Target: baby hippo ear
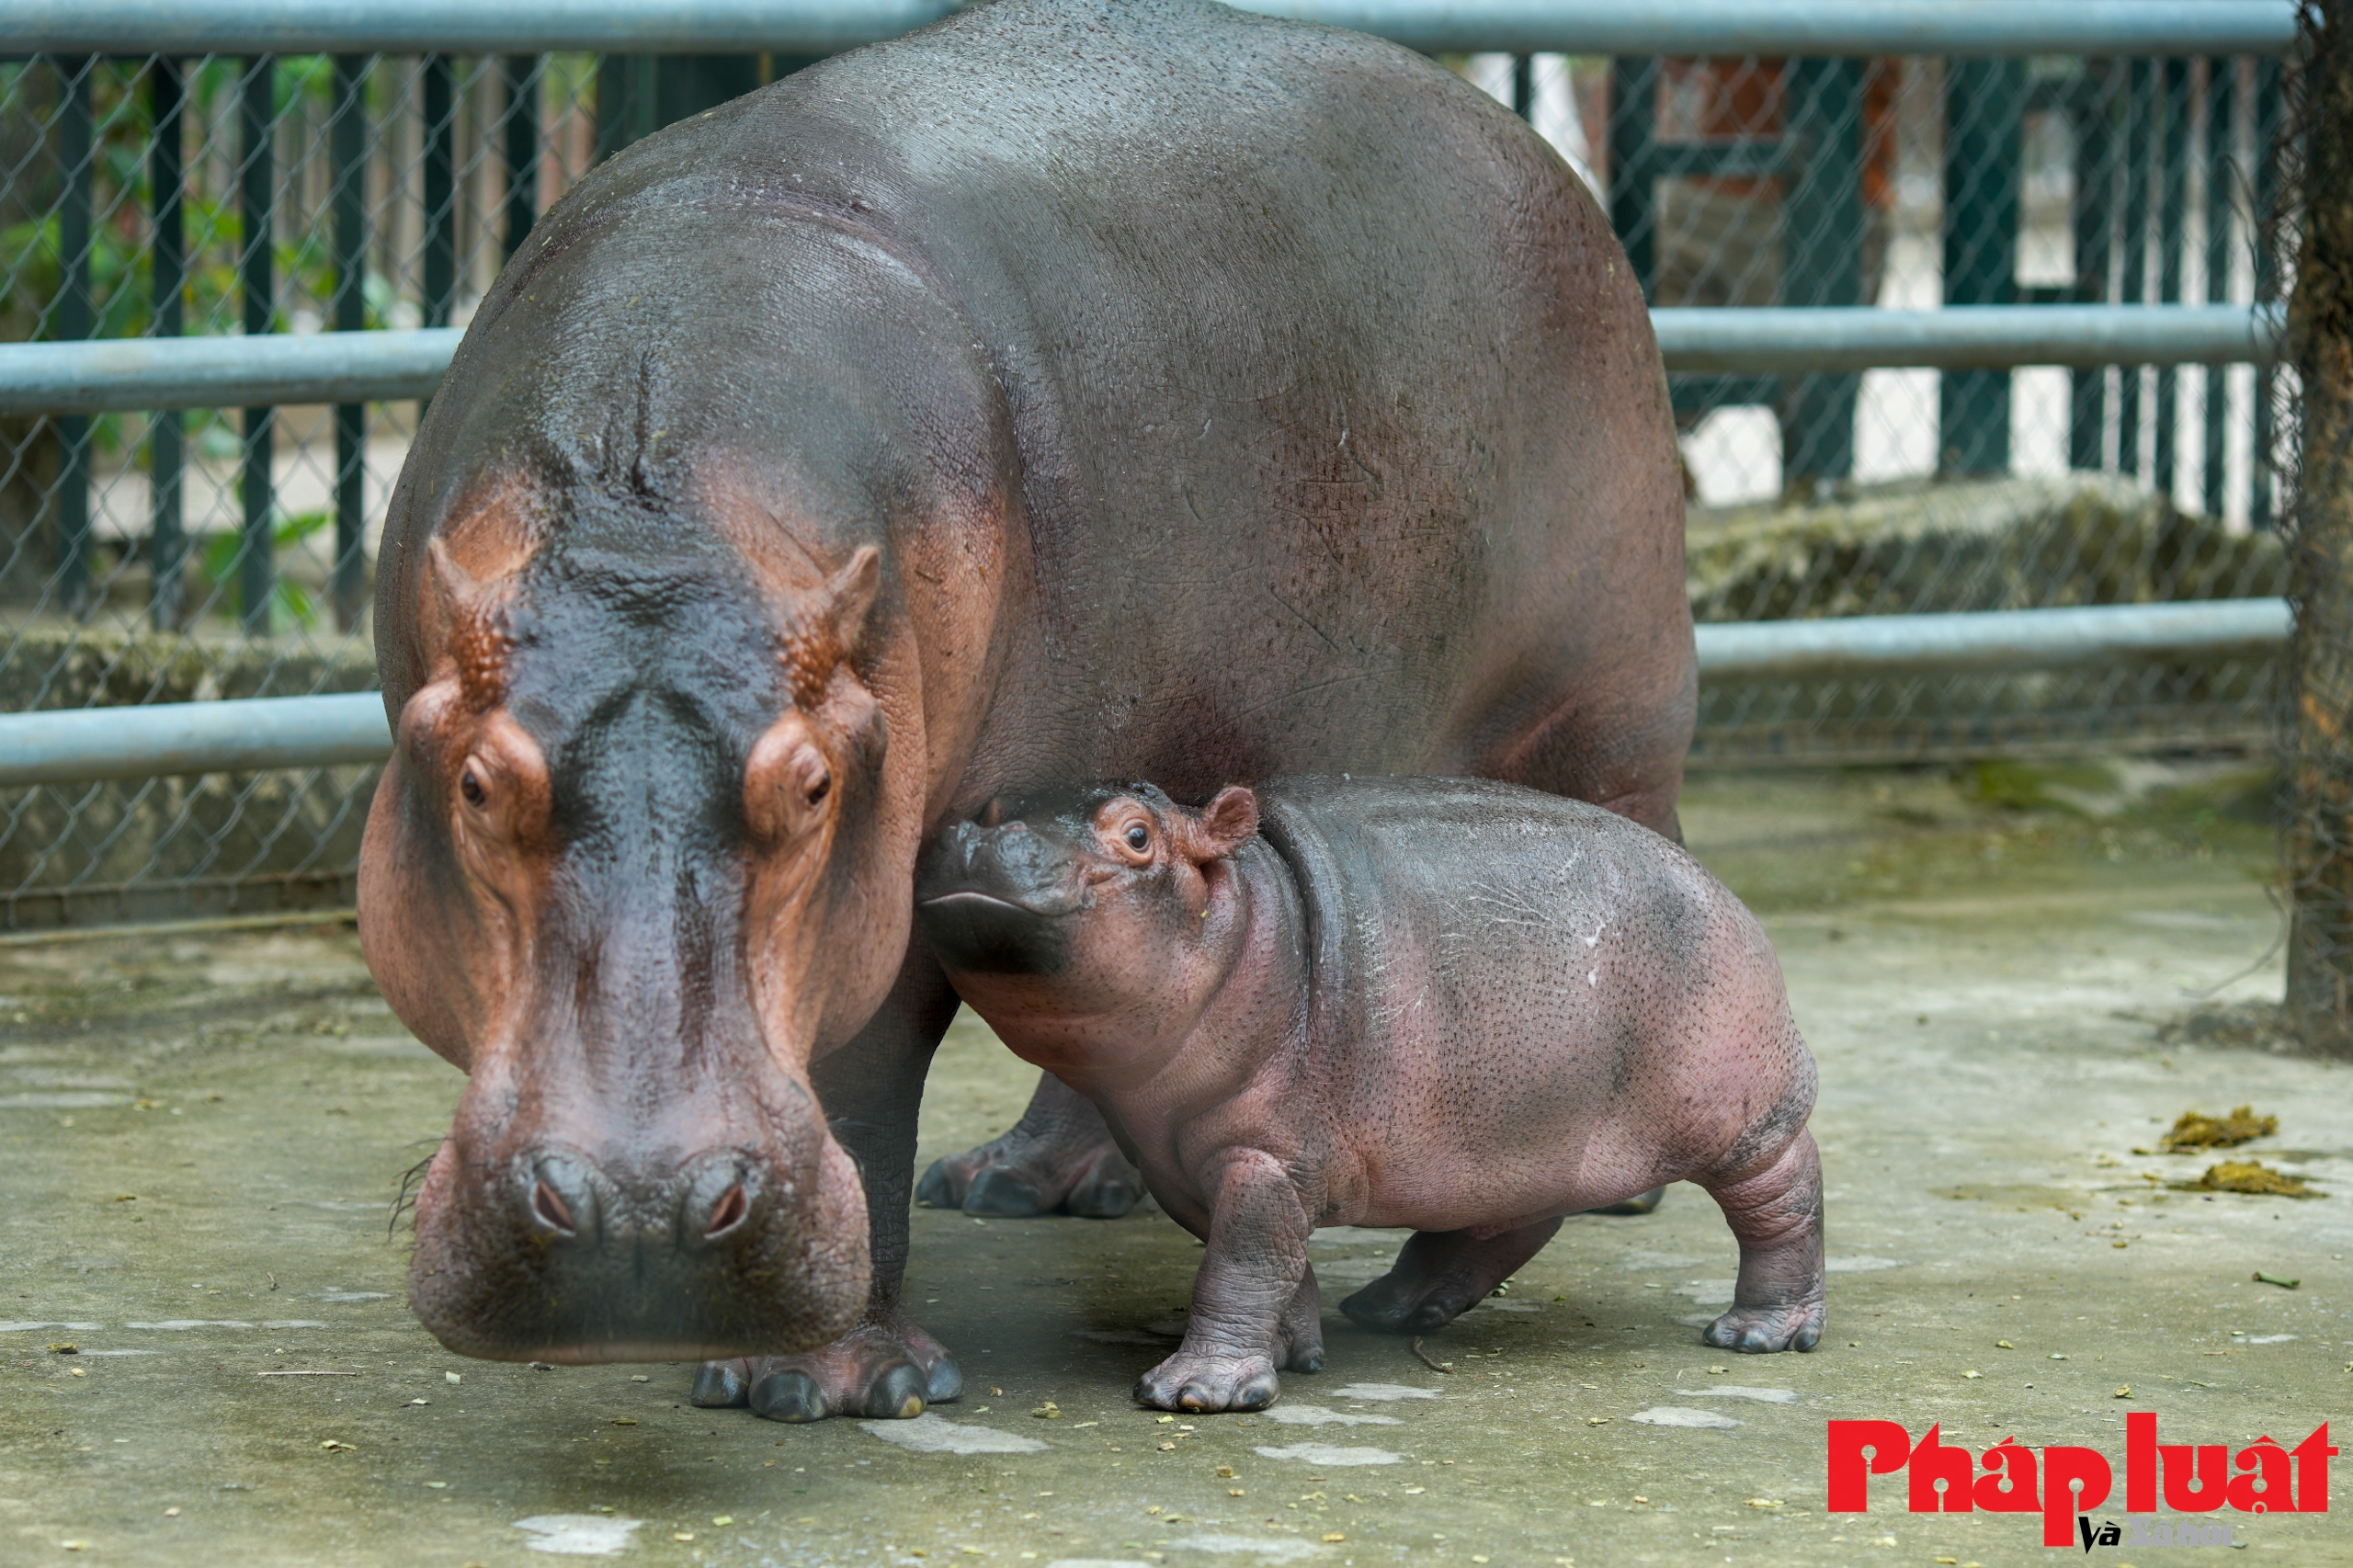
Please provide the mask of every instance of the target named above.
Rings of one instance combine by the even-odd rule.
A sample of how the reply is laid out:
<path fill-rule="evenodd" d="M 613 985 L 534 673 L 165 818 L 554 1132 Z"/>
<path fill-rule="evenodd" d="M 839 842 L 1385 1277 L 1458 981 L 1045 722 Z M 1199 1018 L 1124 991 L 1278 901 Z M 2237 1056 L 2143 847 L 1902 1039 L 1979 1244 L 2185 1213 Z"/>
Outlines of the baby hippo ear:
<path fill-rule="evenodd" d="M 1254 792 L 1241 786 L 1229 786 L 1196 813 L 1194 841 L 1195 859 L 1204 861 L 1231 856 L 1257 833 L 1259 814 Z"/>

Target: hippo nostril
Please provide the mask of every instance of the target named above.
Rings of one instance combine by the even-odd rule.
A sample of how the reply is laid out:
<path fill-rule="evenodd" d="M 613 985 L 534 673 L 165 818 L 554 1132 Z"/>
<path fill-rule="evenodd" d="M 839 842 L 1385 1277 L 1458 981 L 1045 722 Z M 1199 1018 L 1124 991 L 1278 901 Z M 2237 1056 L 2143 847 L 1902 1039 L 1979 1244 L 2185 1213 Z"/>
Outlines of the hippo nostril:
<path fill-rule="evenodd" d="M 600 1177 L 595 1166 L 577 1153 L 559 1147 L 541 1151 L 528 1165 L 525 1175 L 531 1184 L 528 1201 L 529 1221 L 557 1237 L 569 1239 L 598 1235 L 608 1201 L 600 1196 Z"/>
<path fill-rule="evenodd" d="M 576 1233 L 576 1226 L 569 1210 L 561 1198 L 546 1180 L 540 1179 L 535 1186 L 533 1196 L 533 1209 L 538 1217 L 551 1229 L 567 1236 Z"/>
<path fill-rule="evenodd" d="M 704 1233 L 706 1239 L 716 1240 L 742 1222 L 749 1210 L 749 1202 L 740 1183 L 727 1190 L 714 1209 Z"/>
<path fill-rule="evenodd" d="M 685 1186 L 676 1230 L 681 1242 L 713 1244 L 750 1233 L 756 1213 L 767 1201 L 763 1175 L 744 1151 L 723 1149 L 689 1163 L 684 1172 Z"/>

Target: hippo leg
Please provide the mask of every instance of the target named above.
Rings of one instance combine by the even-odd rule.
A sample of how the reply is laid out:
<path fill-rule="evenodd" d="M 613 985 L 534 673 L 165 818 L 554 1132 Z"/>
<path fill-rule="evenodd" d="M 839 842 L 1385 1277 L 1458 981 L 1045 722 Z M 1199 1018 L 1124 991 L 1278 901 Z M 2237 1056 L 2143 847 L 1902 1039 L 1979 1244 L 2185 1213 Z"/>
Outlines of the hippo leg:
<path fill-rule="evenodd" d="M 1340 1311 L 1360 1326 L 1381 1332 L 1423 1334 L 1438 1329 L 1470 1309 L 1540 1250 L 1561 1226 L 1557 1218 L 1483 1237 L 1469 1230 L 1443 1233 L 1420 1232 L 1409 1238 L 1389 1273 L 1343 1301 Z"/>
<path fill-rule="evenodd" d="M 1096 1106 L 1050 1074 L 1042 1075 L 1029 1108 L 1012 1130 L 979 1148 L 936 1161 L 926 1173 L 916 1191 L 916 1200 L 929 1207 L 961 1208 L 965 1212 L 997 1217 L 1031 1217 L 1059 1210 L 1082 1217 L 1115 1219 L 1125 1215 L 1144 1195 L 1141 1176 L 1119 1149 Z"/>
<path fill-rule="evenodd" d="M 1817 1150 L 1809 1133 L 1802 1130 L 1768 1167 L 1722 1182 L 1701 1181 L 1721 1206 L 1740 1246 L 1741 1257 L 1734 1306 L 1708 1327 L 1702 1337 L 1711 1346 L 1750 1353 L 1813 1349 L 1825 1324 L 1822 1187 Z"/>
<path fill-rule="evenodd" d="M 1282 1164 L 1261 1151 L 1238 1151 L 1228 1160 L 1215 1185 L 1206 1254 L 1195 1283 L 1186 1337 L 1180 1348 L 1139 1380 L 1132 1395 L 1140 1404 L 1166 1410 L 1189 1412 L 1253 1411 L 1272 1403 L 1279 1393 L 1277 1358 L 1300 1370 L 1318 1370 L 1322 1363 L 1320 1295 L 1305 1256 L 1312 1221 Z"/>
<path fill-rule="evenodd" d="M 768 1419 L 801 1422 L 838 1415 L 906 1418 L 920 1415 L 927 1404 L 953 1401 L 961 1393 L 962 1375 L 947 1349 L 899 1311 L 900 1292 L 908 1250 L 908 1214 L 916 1122 L 926 1069 L 960 1002 L 928 953 L 912 952 L 883 1007 L 850 1042 L 813 1064 L 811 1078 L 835 1137 L 858 1165 L 864 1188 L 870 1230 L 871 1287 L 866 1312 L 850 1332 L 830 1344 L 800 1355 L 738 1358 L 704 1363 L 693 1383 L 692 1401 L 701 1406 L 747 1406 Z"/>

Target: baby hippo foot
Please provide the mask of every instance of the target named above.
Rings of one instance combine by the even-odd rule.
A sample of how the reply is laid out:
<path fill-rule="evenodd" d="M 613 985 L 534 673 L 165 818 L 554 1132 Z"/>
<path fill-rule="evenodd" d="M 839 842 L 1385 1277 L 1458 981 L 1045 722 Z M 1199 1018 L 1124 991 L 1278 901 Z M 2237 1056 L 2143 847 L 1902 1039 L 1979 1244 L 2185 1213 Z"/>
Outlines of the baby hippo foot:
<path fill-rule="evenodd" d="M 1050 1075 L 1044 1077 L 1029 1109 L 1012 1130 L 979 1148 L 937 1160 L 926 1171 L 916 1187 L 917 1203 L 992 1217 L 1026 1218 L 1059 1211 L 1087 1218 L 1116 1219 L 1125 1215 L 1144 1196 L 1141 1176 L 1121 1153 L 1094 1107 Z"/>
<path fill-rule="evenodd" d="M 1285 1369 L 1312 1374 L 1322 1370 L 1324 1361 L 1319 1285 L 1310 1268 L 1277 1322 L 1272 1356 L 1214 1344 L 1198 1349 L 1191 1341 L 1140 1380 L 1132 1394 L 1138 1403 L 1153 1408 L 1196 1413 L 1256 1411 L 1274 1403 L 1279 1392 L 1276 1360 Z"/>
<path fill-rule="evenodd" d="M 1423 1335 L 1434 1331 L 1472 1308 L 1536 1254 L 1560 1227 L 1556 1218 L 1481 1239 L 1471 1232 L 1419 1233 L 1409 1238 L 1390 1272 L 1343 1301 L 1340 1311 L 1358 1325 L 1378 1332 Z"/>
<path fill-rule="evenodd" d="M 1827 1316 L 1824 1298 L 1818 1293 L 1795 1303 L 1734 1308 L 1721 1316 L 1704 1331 L 1703 1339 L 1709 1346 L 1743 1353 L 1771 1353 L 1788 1350 L 1811 1351 L 1818 1343 Z"/>
<path fill-rule="evenodd" d="M 1132 1393 L 1137 1403 L 1152 1408 L 1186 1413 L 1245 1412 L 1260 1410 L 1273 1403 L 1280 1390 L 1273 1360 L 1264 1353 L 1199 1354 L 1182 1348 L 1141 1378 Z"/>
<path fill-rule="evenodd" d="M 913 1418 L 929 1404 L 955 1401 L 962 1388 L 961 1373 L 943 1346 L 903 1314 L 894 1312 L 870 1319 L 841 1338 L 815 1351 L 790 1357 L 738 1358 L 704 1363 L 698 1371 L 689 1399 L 699 1407 L 748 1407 L 764 1418 L 798 1423 L 843 1415 L 877 1418 Z"/>

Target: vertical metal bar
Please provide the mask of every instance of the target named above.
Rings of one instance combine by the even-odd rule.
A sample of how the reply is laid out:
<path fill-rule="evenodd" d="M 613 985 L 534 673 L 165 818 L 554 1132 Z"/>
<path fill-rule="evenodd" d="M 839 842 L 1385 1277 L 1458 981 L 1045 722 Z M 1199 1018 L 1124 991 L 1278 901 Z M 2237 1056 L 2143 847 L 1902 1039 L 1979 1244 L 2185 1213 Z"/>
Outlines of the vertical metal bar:
<path fill-rule="evenodd" d="M 1528 54 L 1513 55 L 1512 87 L 1514 112 L 1526 122 L 1532 125 L 1535 109 L 1536 96 L 1533 67 L 1534 56 Z"/>
<path fill-rule="evenodd" d="M 1945 158 L 1944 299 L 1948 304 L 2009 304 L 2016 301 L 2016 262 L 2019 220 L 2025 65 L 2018 60 L 1955 60 L 1948 63 Z M 1945 372 L 1940 379 L 1940 472 L 1949 475 L 1997 474 L 2008 471 L 2011 376 L 2006 370 Z"/>
<path fill-rule="evenodd" d="M 1852 59 L 1790 60 L 1786 66 L 1786 133 L 1801 160 L 1783 204 L 1783 304 L 1813 306 L 1854 306 L 1862 302 L 1865 213 L 1862 201 L 1863 139 L 1861 96 L 1863 62 Z M 1782 415 L 1784 485 L 1846 480 L 1852 473 L 1859 375 L 1808 374 L 1794 379 Z"/>
<path fill-rule="evenodd" d="M 1613 227 L 1628 253 L 1631 267 L 1647 300 L 1655 290 L 1655 193 L 1653 168 L 1659 62 L 1654 57 L 1620 57 L 1613 61 L 1609 126 L 1608 205 Z"/>
<path fill-rule="evenodd" d="M 2184 270 L 2189 119 L 2189 67 L 2187 59 L 2172 58 L 2161 62 L 2163 127 L 2160 145 L 2162 160 L 2159 207 L 2159 301 L 2177 304 L 2181 300 Z M 2172 497 L 2177 478 L 2179 368 L 2165 365 L 2157 369 L 2153 484 L 2159 495 Z"/>
<path fill-rule="evenodd" d="M 626 140 L 630 145 L 649 136 L 665 123 L 660 112 L 660 58 L 652 54 L 626 56 L 628 85 L 625 100 L 627 118 Z"/>
<path fill-rule="evenodd" d="M 597 157 L 601 161 L 659 129 L 659 58 L 654 55 L 615 54 L 601 58 L 597 77 Z"/>
<path fill-rule="evenodd" d="M 2119 68 L 2114 62 L 2086 61 L 2082 92 L 2075 98 L 2076 174 L 2073 218 L 2076 299 L 2085 304 L 2106 304 L 2110 299 L 2116 176 L 2114 121 Z M 2104 366 L 2071 370 L 2069 465 L 2074 470 L 2095 472 L 2104 470 L 2109 369 Z"/>
<path fill-rule="evenodd" d="M 2129 305 L 2147 302 L 2147 278 L 2150 166 L 2148 156 L 2154 99 L 2154 65 L 2137 58 L 2127 64 L 2120 148 L 2122 191 L 2120 206 L 2121 271 L 2119 302 Z M 2127 366 L 2119 372 L 2119 471 L 2124 474 L 2146 477 L 2140 459 L 2143 369 Z"/>
<path fill-rule="evenodd" d="M 2237 183 L 2235 151 L 2237 60 L 2220 56 L 2207 61 L 2206 237 L 2204 300 L 2212 304 L 2229 301 L 2234 258 L 2234 198 Z M 2201 471 L 2203 511 L 2210 518 L 2220 519 L 2225 515 L 2229 367 L 2212 366 L 2204 370 L 2203 449 Z"/>
<path fill-rule="evenodd" d="M 366 95 L 367 58 L 356 55 L 335 56 L 330 143 L 335 282 L 330 301 L 335 331 L 361 331 L 366 327 L 365 288 L 367 253 L 366 191 L 369 132 Z M 363 610 L 365 574 L 365 405 L 354 403 L 335 406 L 336 513 L 333 596 L 338 629 L 347 633 L 357 627 Z"/>
<path fill-rule="evenodd" d="M 626 100 L 629 95 L 628 56 L 609 54 L 599 57 L 595 76 L 595 161 L 600 164 L 627 145 Z"/>
<path fill-rule="evenodd" d="M 60 282 L 52 317 L 54 336 L 62 341 L 91 337 L 94 317 L 90 274 L 94 187 L 92 83 L 97 65 L 97 57 L 68 56 L 54 62 L 63 87 L 58 122 L 58 157 L 63 184 L 60 198 Z M 79 415 L 58 418 L 55 426 L 60 449 L 60 473 L 57 491 L 57 587 L 65 609 L 77 617 L 92 608 L 89 483 L 89 419 Z"/>
<path fill-rule="evenodd" d="M 540 171 L 543 150 L 540 104 L 540 82 L 539 56 L 509 55 L 503 62 L 506 110 L 504 142 L 507 184 L 505 215 L 504 255 L 510 258 L 521 246 L 537 220 Z"/>
<path fill-rule="evenodd" d="M 274 318 L 274 259 L 272 252 L 276 163 L 274 150 L 276 67 L 273 56 L 247 58 L 240 99 L 241 152 L 240 204 L 242 229 L 240 277 L 244 332 L 250 337 L 269 332 Z M 248 633 L 267 633 L 275 585 L 273 494 L 274 411 L 267 406 L 244 409 L 242 485 L 243 524 L 237 572 L 242 625 Z"/>
<path fill-rule="evenodd" d="M 152 215 L 152 304 L 154 336 L 174 338 L 185 330 L 184 78 L 182 62 L 176 57 L 159 55 L 149 62 L 149 92 L 153 134 L 149 156 Z M 151 625 L 159 631 L 176 631 L 183 620 L 186 542 L 184 511 L 185 414 L 161 410 L 151 416 L 148 441 L 152 506 L 149 548 Z"/>
<path fill-rule="evenodd" d="M 2256 60 L 2252 103 L 2254 113 L 2252 215 L 2256 246 L 2255 285 L 2257 298 L 2278 298 L 2282 290 L 2268 233 L 2280 195 L 2276 157 L 2285 109 L 2281 62 L 2264 56 Z M 2274 493 L 2277 467 L 2273 448 L 2277 436 L 2275 413 L 2276 372 L 2268 367 L 2257 367 L 2255 374 L 2253 475 L 2250 511 L 2250 528 L 2265 531 L 2275 525 L 2277 500 Z"/>
<path fill-rule="evenodd" d="M 426 325 L 435 327 L 449 325 L 454 307 L 457 278 L 455 104 L 453 62 L 448 55 L 427 55 L 423 63 L 423 204 L 424 208 L 423 302 Z"/>

